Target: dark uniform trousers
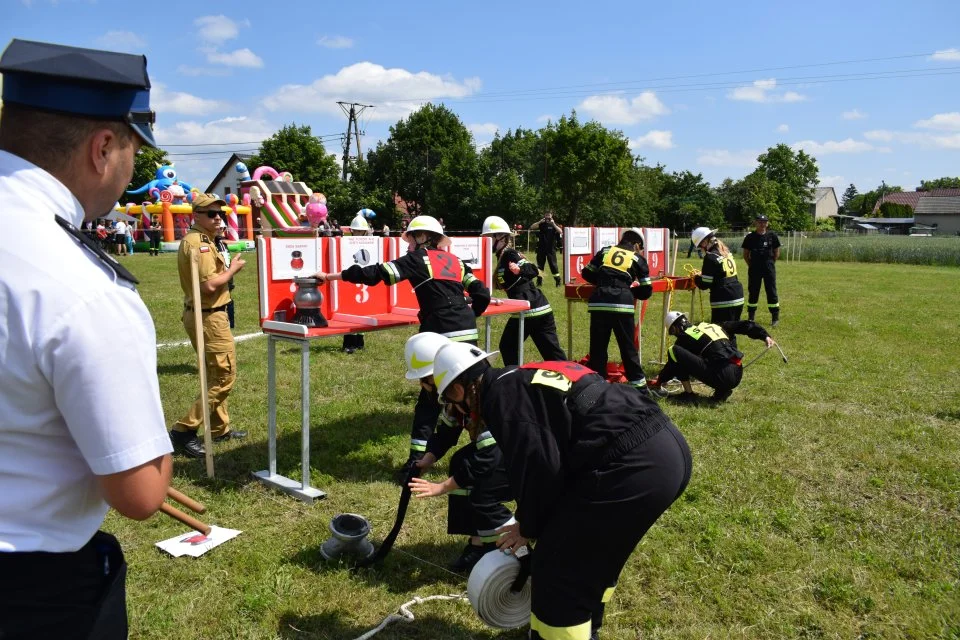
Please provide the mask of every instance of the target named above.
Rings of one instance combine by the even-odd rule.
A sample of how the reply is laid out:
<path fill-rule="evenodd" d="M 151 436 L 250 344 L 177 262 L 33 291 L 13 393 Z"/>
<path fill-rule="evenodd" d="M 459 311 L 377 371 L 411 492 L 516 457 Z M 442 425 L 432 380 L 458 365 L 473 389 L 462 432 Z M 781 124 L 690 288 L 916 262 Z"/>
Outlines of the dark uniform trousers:
<path fill-rule="evenodd" d="M 639 388 L 645 387 L 646 383 L 645 375 L 641 365 L 638 352 L 634 342 L 634 317 L 632 313 L 625 313 L 594 311 L 590 313 L 590 339 L 588 367 L 605 378 L 608 358 L 607 351 L 611 331 L 616 338 L 628 382 Z"/>
<path fill-rule="evenodd" d="M 203 407 L 202 396 L 198 396 L 185 417 L 180 419 L 174 426 L 175 431 L 197 431 L 203 424 L 204 411 L 209 411 L 211 435 L 217 437 L 226 434 L 230 427 L 227 398 L 236 380 L 236 357 L 234 340 L 230 331 L 228 315 L 225 309 L 212 312 L 203 312 L 202 316 L 204 337 L 204 349 L 207 379 L 208 407 Z M 197 344 L 193 310 L 187 310 L 183 316 L 183 324 L 195 351 Z"/>
<path fill-rule="evenodd" d="M 668 424 L 626 453 L 596 470 L 581 473 L 574 478 L 572 495 L 562 502 L 546 525 L 535 547 L 531 574 L 537 588 L 533 589 L 530 638 L 548 640 L 586 640 L 601 626 L 605 605 L 612 596 L 620 574 L 629 557 L 649 528 L 685 490 L 692 471 L 692 458 L 685 439 L 672 424 Z"/>
<path fill-rule="evenodd" d="M 119 544 L 114 537 L 99 531 L 86 545 L 76 552 L 64 553 L 30 552 L 0 553 L 0 639 L 5 640 L 69 639 L 112 640 L 126 639 L 128 632 L 125 595 L 126 564 Z"/>
<path fill-rule="evenodd" d="M 560 273 L 557 262 L 556 253 L 555 249 L 544 253 L 537 251 L 537 266 L 542 271 L 546 263 L 548 263 L 551 271 L 555 278 L 559 277 Z"/>
<path fill-rule="evenodd" d="M 743 373 L 742 366 L 730 360 L 707 360 L 675 344 L 668 352 L 668 361 L 660 373 L 658 379 L 662 383 L 674 378 L 684 381 L 690 380 L 691 377 L 718 391 L 728 391 L 737 387 L 741 382 Z M 730 344 L 735 347 L 731 334 Z"/>
<path fill-rule="evenodd" d="M 462 487 L 448 495 L 448 534 L 485 537 L 484 542 L 492 542 L 499 537 L 492 532 L 513 518 L 511 510 L 502 504 L 514 498 L 509 487 L 508 478 L 503 462 L 502 454 L 497 451 L 498 462 L 491 473 L 477 479 L 472 486 Z M 476 443 L 470 442 L 453 454 L 450 463 L 450 476 L 456 474 L 458 469 L 462 467 L 464 459 L 473 455 L 476 450 Z"/>
<path fill-rule="evenodd" d="M 767 305 L 773 319 L 779 319 L 779 300 L 776 285 L 776 269 L 774 261 L 765 261 L 765 265 L 748 269 L 748 318 L 753 319 L 758 305 L 761 283 L 765 290 Z"/>
<path fill-rule="evenodd" d="M 552 311 L 542 315 L 524 319 L 524 340 L 530 336 L 544 361 L 566 361 L 567 357 L 559 342 L 554 315 Z M 499 343 L 499 348 L 504 365 L 519 365 L 519 318 L 511 317 L 506 324 Z"/>

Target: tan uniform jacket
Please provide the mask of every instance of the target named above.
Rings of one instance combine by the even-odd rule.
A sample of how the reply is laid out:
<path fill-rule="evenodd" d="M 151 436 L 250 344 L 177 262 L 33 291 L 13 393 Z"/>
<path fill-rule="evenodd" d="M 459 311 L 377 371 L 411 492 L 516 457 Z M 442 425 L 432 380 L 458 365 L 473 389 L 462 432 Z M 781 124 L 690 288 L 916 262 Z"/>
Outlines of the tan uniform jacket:
<path fill-rule="evenodd" d="M 206 281 L 226 271 L 228 267 L 223 257 L 217 250 L 212 238 L 196 227 L 192 227 L 184 237 L 181 242 L 178 254 L 178 269 L 181 287 L 184 293 L 184 303 L 186 308 L 191 309 L 193 305 L 190 260 L 193 251 L 199 251 L 199 279 L 201 283 Z M 228 285 L 226 282 L 211 294 L 205 294 L 201 291 L 201 309 L 211 309 L 225 305 L 231 300 Z"/>

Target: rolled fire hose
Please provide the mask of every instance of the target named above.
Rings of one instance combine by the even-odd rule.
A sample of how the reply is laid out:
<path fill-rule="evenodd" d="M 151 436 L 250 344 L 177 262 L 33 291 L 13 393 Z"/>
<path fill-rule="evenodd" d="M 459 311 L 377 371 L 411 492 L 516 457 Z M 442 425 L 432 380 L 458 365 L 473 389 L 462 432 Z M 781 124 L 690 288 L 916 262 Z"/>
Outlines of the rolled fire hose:
<path fill-rule="evenodd" d="M 472 570 L 469 577 L 467 591 L 468 598 L 475 611 L 484 623 L 492 627 L 502 629 L 512 629 L 520 627 L 529 622 L 531 610 L 531 581 L 524 578 L 529 575 L 530 554 L 525 547 L 520 551 L 522 558 L 496 551 L 485 554 Z"/>

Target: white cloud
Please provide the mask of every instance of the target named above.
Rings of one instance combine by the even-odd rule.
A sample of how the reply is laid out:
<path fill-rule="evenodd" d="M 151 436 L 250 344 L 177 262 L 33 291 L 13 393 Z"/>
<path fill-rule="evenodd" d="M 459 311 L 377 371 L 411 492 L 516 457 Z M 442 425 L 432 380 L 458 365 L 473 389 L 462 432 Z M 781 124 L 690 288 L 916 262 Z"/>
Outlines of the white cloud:
<path fill-rule="evenodd" d="M 821 143 L 813 140 L 807 140 L 796 142 L 791 147 L 796 150 L 801 149 L 811 154 L 818 155 L 824 155 L 838 153 L 858 153 L 870 151 L 885 152 L 889 152 L 890 148 L 878 147 L 868 143 L 847 138 L 841 141 L 826 141 Z"/>
<path fill-rule="evenodd" d="M 785 124 L 781 124 L 777 127 L 777 131 L 781 133 L 785 133 L 789 131 L 789 125 Z"/>
<path fill-rule="evenodd" d="M 846 120 L 855 120 L 867 118 L 867 114 L 862 112 L 855 108 L 855 109 L 843 112 L 841 117 Z"/>
<path fill-rule="evenodd" d="M 262 68 L 264 64 L 262 59 L 247 48 L 241 48 L 228 53 L 211 50 L 206 52 L 207 61 L 212 64 L 220 64 L 232 67 L 257 68 Z"/>
<path fill-rule="evenodd" d="M 633 124 L 669 113 L 669 109 L 659 100 L 653 91 L 646 91 L 630 99 L 612 95 L 592 96 L 587 98 L 579 105 L 578 110 L 585 111 L 596 119 L 608 124 Z"/>
<path fill-rule="evenodd" d="M 913 126 L 919 128 L 950 131 L 960 131 L 960 112 L 950 112 L 946 113 L 937 114 L 930 118 L 916 122 Z"/>
<path fill-rule="evenodd" d="M 870 140 L 884 142 L 896 142 L 915 145 L 948 149 L 960 149 L 960 133 L 948 134 L 935 134 L 924 132 L 909 132 L 885 130 L 873 130 L 864 133 L 864 137 Z"/>
<path fill-rule="evenodd" d="M 188 115 L 204 115 L 221 108 L 223 104 L 216 100 L 205 99 L 183 92 L 168 91 L 165 85 L 161 83 L 154 83 L 151 89 L 151 105 L 153 109 L 162 114 L 173 113 Z"/>
<path fill-rule="evenodd" d="M 556 122 L 559 118 L 551 114 L 543 114 L 545 115 L 538 116 L 535 121 L 540 124 L 545 124 L 549 122 Z"/>
<path fill-rule="evenodd" d="M 824 187 L 834 187 L 834 189 L 838 189 L 848 184 L 844 176 L 836 175 L 838 176 L 822 176 L 819 181 L 819 186 Z"/>
<path fill-rule="evenodd" d="M 323 47 L 333 49 L 338 49 L 351 48 L 354 44 L 352 39 L 344 36 L 334 35 L 336 36 L 324 36 L 317 40 L 317 44 Z"/>
<path fill-rule="evenodd" d="M 94 43 L 97 47 L 108 50 L 132 53 L 136 53 L 143 52 L 147 46 L 146 40 L 137 34 L 130 31 L 111 30 L 95 39 Z"/>
<path fill-rule="evenodd" d="M 470 124 L 465 126 L 474 136 L 476 138 L 482 137 L 487 138 L 491 138 L 496 134 L 499 129 L 499 125 L 492 123 L 485 123 L 481 124 Z"/>
<path fill-rule="evenodd" d="M 770 79 L 756 80 L 750 85 L 736 88 L 727 94 L 728 98 L 733 100 L 763 103 L 774 103 L 779 102 L 790 103 L 803 101 L 807 99 L 805 96 L 793 91 L 787 91 L 783 93 L 778 93 L 774 91 L 776 87 L 776 79 L 772 78 Z"/>
<path fill-rule="evenodd" d="M 950 49 L 938 50 L 930 57 L 931 60 L 942 61 L 960 61 L 960 49 L 954 48 L 948 48 Z"/>
<path fill-rule="evenodd" d="M 287 110 L 297 112 L 323 112 L 341 115 L 337 100 L 348 100 L 375 105 L 375 109 L 368 110 L 365 114 L 372 120 L 393 120 L 404 117 L 424 103 L 445 98 L 461 98 L 474 94 L 482 85 L 478 78 L 466 78 L 460 82 L 451 77 L 438 75 L 423 71 L 415 73 L 401 68 L 387 68 L 371 62 L 360 62 L 340 69 L 336 74 L 324 76 L 307 85 L 288 84 L 281 87 L 262 102 L 270 110 Z"/>
<path fill-rule="evenodd" d="M 725 149 L 700 149 L 698 152 L 697 163 L 703 165 L 725 167 L 739 167 L 752 169 L 758 165 L 757 158 L 761 152 L 753 150 L 730 151 Z"/>
<path fill-rule="evenodd" d="M 631 138 L 628 146 L 632 149 L 647 148 L 670 149 L 675 146 L 672 140 L 672 131 L 666 130 L 651 130 L 646 134 L 637 138 Z"/>
<path fill-rule="evenodd" d="M 221 14 L 198 17 L 194 20 L 194 24 L 197 28 L 198 36 L 202 39 L 211 43 L 218 44 L 225 40 L 233 39 L 238 37 L 241 24 Z M 245 21 L 243 26 L 249 26 L 249 22 Z"/>
<path fill-rule="evenodd" d="M 200 76 L 209 76 L 220 77 L 229 76 L 232 72 L 228 69 L 208 67 L 195 67 L 184 65 L 179 65 L 177 68 L 177 74 L 180 75 L 193 77 Z"/>

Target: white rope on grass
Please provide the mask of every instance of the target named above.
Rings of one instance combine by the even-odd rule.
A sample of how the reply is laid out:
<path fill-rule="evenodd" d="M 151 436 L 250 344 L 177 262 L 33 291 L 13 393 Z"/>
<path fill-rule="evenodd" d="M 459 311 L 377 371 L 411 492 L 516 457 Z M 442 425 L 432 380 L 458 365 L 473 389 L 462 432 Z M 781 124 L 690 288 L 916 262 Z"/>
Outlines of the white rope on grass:
<path fill-rule="evenodd" d="M 396 613 L 388 615 L 378 626 L 358 637 L 354 640 L 368 640 L 392 623 L 397 621 L 412 622 L 416 619 L 409 607 L 414 605 L 433 600 L 444 600 L 467 601 L 466 594 L 452 594 L 450 595 L 436 595 L 420 597 L 416 597 L 400 606 Z"/>

